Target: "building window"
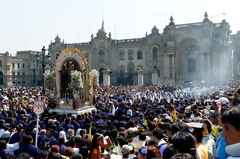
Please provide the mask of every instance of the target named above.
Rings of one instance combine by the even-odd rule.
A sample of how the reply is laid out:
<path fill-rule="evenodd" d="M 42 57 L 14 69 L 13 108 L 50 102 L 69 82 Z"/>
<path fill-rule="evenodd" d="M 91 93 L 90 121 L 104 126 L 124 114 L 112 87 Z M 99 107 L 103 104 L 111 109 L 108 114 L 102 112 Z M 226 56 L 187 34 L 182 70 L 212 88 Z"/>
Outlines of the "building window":
<path fill-rule="evenodd" d="M 12 68 L 15 68 L 15 63 L 12 63 Z"/>
<path fill-rule="evenodd" d="M 15 72 L 12 72 L 12 77 L 15 78 Z"/>
<path fill-rule="evenodd" d="M 105 55 L 104 50 L 100 49 L 102 50 L 99 50 L 99 62 L 104 62 L 104 57 Z"/>
<path fill-rule="evenodd" d="M 25 77 L 25 72 L 22 72 L 22 76 Z"/>
<path fill-rule="evenodd" d="M 23 68 L 25 68 L 25 64 L 23 62 L 22 67 Z"/>
<path fill-rule="evenodd" d="M 133 54 L 134 54 L 133 50 L 129 50 L 128 53 L 128 60 L 133 60 Z"/>
<path fill-rule="evenodd" d="M 19 77 L 20 76 L 20 72 L 17 72 L 17 76 Z"/>
<path fill-rule="evenodd" d="M 217 32 L 215 35 L 215 38 L 219 38 L 220 36 L 219 32 L 218 34 Z"/>
<path fill-rule="evenodd" d="M 138 51 L 137 54 L 137 59 L 142 59 L 142 51 Z"/>
<path fill-rule="evenodd" d="M 152 54 L 153 60 L 157 60 L 158 58 L 158 49 L 159 48 L 155 47 L 152 49 Z"/>
<path fill-rule="evenodd" d="M 0 67 L 2 67 L 2 61 L 0 59 Z"/>
<path fill-rule="evenodd" d="M 120 51 L 120 60 L 124 60 L 124 55 L 126 54 L 122 51 L 121 53 Z"/>
<path fill-rule="evenodd" d="M 188 72 L 191 73 L 195 73 L 196 71 L 196 59 L 190 58 L 192 59 L 188 59 Z"/>
<path fill-rule="evenodd" d="M 18 68 L 20 68 L 20 63 L 17 64 Z"/>

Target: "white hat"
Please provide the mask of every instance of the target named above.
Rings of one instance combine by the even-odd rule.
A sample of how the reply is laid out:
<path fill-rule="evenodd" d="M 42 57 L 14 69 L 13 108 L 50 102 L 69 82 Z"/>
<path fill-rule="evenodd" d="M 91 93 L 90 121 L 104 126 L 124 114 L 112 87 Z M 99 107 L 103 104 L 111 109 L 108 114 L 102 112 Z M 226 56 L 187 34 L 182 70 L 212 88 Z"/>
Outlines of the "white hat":
<path fill-rule="evenodd" d="M 137 131 L 136 128 L 130 127 L 132 128 L 129 128 L 127 132 L 129 133 L 127 134 L 132 134 L 136 132 Z"/>
<path fill-rule="evenodd" d="M 131 150 L 132 149 L 131 146 L 127 145 L 123 145 L 122 148 L 122 155 L 124 155 L 128 154 Z"/>
<path fill-rule="evenodd" d="M 222 97 L 220 98 L 214 102 L 220 103 L 221 102 L 223 104 L 229 104 L 229 100 L 225 97 Z"/>

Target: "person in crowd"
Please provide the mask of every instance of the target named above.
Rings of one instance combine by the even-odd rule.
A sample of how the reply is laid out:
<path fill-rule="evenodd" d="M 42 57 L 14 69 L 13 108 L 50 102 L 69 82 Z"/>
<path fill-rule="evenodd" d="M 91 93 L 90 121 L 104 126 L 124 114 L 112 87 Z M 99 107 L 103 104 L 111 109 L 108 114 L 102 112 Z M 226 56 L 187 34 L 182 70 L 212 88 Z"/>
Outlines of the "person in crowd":
<path fill-rule="evenodd" d="M 197 151 L 198 151 L 201 158 L 201 159 L 205 158 L 203 159 L 208 159 L 209 156 L 207 147 L 202 143 L 203 135 L 203 129 L 204 131 L 203 127 L 199 128 L 194 128 L 193 132 L 192 133 L 194 136 L 196 140 Z"/>
<path fill-rule="evenodd" d="M 235 106 L 229 110 L 225 111 L 222 116 L 221 120 L 223 124 L 223 128 L 222 135 L 224 138 L 227 144 L 226 148 L 225 149 L 227 153 L 230 156 L 227 158 L 240 158 L 240 127 L 239 123 L 240 117 L 240 108 L 239 106 Z"/>
<path fill-rule="evenodd" d="M 183 131 L 179 131 L 173 135 L 171 142 L 172 142 L 175 153 L 175 154 L 182 153 L 187 153 L 191 155 L 196 158 L 199 158 L 199 155 L 197 154 L 197 150 L 195 138 L 194 137 L 191 133 Z"/>
<path fill-rule="evenodd" d="M 27 135 L 23 137 L 22 144 L 20 144 L 19 150 L 16 151 L 16 155 L 18 156 L 20 154 L 24 152 L 35 158 L 38 158 L 39 154 L 40 154 L 41 150 L 33 145 L 33 139 L 31 135 Z"/>
<path fill-rule="evenodd" d="M 102 134 L 96 133 L 93 138 L 92 141 L 90 151 L 90 159 L 101 159 L 102 152 L 102 148 L 104 148 L 108 147 L 112 145 L 112 141 L 111 140 L 108 136 L 105 138 L 104 137 Z M 107 139 L 107 143 L 105 145 L 104 143 L 104 139 Z"/>

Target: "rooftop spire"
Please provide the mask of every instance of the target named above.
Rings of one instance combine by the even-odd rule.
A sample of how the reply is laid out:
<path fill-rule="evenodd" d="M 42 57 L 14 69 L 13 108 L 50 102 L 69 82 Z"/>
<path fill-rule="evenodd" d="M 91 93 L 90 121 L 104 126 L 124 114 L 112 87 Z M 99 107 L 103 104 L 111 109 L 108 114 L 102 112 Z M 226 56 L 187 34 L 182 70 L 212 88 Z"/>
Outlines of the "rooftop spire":
<path fill-rule="evenodd" d="M 105 32 L 104 25 L 104 20 L 102 20 L 102 25 L 101 29 Z"/>

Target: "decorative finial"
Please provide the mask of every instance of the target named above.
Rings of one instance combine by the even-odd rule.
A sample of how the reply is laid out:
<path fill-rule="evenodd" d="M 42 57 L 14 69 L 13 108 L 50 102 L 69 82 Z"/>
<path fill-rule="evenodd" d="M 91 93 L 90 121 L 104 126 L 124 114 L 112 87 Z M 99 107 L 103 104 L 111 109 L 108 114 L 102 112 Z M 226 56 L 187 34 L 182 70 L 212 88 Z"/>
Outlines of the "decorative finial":
<path fill-rule="evenodd" d="M 207 12 L 205 12 L 204 17 L 207 18 L 208 18 L 208 16 Z"/>
<path fill-rule="evenodd" d="M 159 33 L 159 31 L 155 25 L 154 26 L 151 31 L 152 31 L 152 35 L 154 33 Z"/>
<path fill-rule="evenodd" d="M 91 39 L 93 39 L 93 34 L 91 34 Z"/>
<path fill-rule="evenodd" d="M 60 42 L 60 39 L 58 35 L 57 35 L 55 39 L 55 42 Z"/>
<path fill-rule="evenodd" d="M 171 15 L 170 20 L 169 26 L 170 25 L 175 25 L 173 17 Z"/>
<path fill-rule="evenodd" d="M 146 36 L 147 38 L 148 34 L 146 31 Z"/>
<path fill-rule="evenodd" d="M 207 11 L 206 13 L 205 11 L 204 18 L 203 22 L 209 22 Z"/>
<path fill-rule="evenodd" d="M 109 37 L 111 40 L 111 33 L 110 31 L 108 35 Z"/>

